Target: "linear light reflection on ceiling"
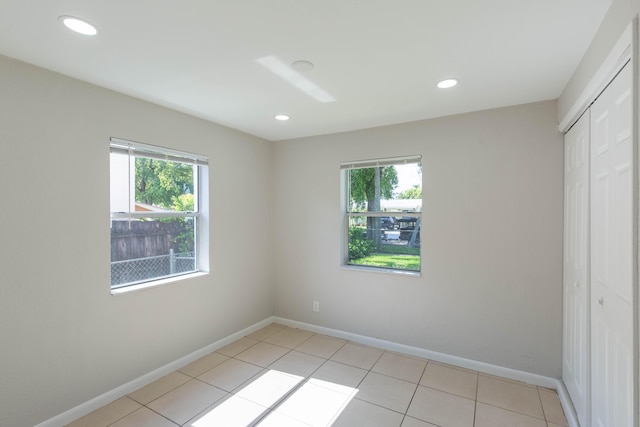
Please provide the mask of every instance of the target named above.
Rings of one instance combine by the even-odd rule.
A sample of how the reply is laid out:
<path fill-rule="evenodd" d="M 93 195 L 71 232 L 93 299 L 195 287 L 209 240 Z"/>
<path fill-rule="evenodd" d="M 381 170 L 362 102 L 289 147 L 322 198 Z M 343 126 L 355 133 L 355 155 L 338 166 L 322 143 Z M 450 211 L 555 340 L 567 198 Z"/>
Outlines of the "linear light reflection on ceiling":
<path fill-rule="evenodd" d="M 327 103 L 336 101 L 334 97 L 302 75 L 297 71 L 274 56 L 267 56 L 256 60 L 259 64 L 313 98 L 320 102 Z"/>

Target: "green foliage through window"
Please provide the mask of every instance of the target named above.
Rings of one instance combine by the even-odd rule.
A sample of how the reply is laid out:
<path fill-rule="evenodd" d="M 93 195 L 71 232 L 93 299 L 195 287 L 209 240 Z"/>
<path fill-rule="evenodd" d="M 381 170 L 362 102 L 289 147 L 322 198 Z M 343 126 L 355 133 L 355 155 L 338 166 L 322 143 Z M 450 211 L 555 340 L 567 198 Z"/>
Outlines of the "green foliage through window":
<path fill-rule="evenodd" d="M 353 260 L 366 257 L 376 249 L 375 242 L 366 238 L 366 229 L 360 227 L 349 227 L 349 259 Z"/>
<path fill-rule="evenodd" d="M 381 199 L 391 199 L 393 196 L 393 191 L 396 187 L 398 183 L 398 178 L 396 170 L 394 166 L 388 166 L 386 167 L 353 169 L 349 171 L 350 176 L 349 181 L 350 185 L 349 189 L 350 201 L 354 209 L 362 211 L 366 207 L 368 211 L 372 211 L 379 210 L 379 203 Z M 379 174 L 379 186 L 376 186 L 376 175 Z"/>
<path fill-rule="evenodd" d="M 422 190 L 421 186 L 417 185 L 414 185 L 413 187 L 405 190 L 399 193 L 397 196 L 398 199 L 421 199 L 422 197 Z"/>
<path fill-rule="evenodd" d="M 183 163 L 160 160 L 142 157 L 136 157 L 135 162 L 135 198 L 136 202 L 144 203 L 166 209 L 183 210 L 175 208 L 189 201 L 180 197 L 189 194 L 193 195 L 193 165 Z"/>

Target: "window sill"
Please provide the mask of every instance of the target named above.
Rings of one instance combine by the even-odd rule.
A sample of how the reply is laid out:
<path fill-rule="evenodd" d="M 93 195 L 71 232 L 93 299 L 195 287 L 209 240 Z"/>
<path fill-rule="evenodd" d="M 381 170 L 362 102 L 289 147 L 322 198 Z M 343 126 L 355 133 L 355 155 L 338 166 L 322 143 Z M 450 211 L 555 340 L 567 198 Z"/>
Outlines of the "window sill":
<path fill-rule="evenodd" d="M 418 271 L 399 270 L 387 268 L 371 267 L 344 264 L 340 267 L 346 270 L 363 271 L 376 273 L 389 274 L 398 276 L 409 277 L 421 277 L 422 273 Z"/>
<path fill-rule="evenodd" d="M 192 273 L 156 280 L 137 284 L 114 289 L 111 289 L 111 295 L 119 295 L 132 292 L 144 290 L 177 282 L 192 278 L 204 276 L 208 274 L 207 272 L 196 272 Z"/>

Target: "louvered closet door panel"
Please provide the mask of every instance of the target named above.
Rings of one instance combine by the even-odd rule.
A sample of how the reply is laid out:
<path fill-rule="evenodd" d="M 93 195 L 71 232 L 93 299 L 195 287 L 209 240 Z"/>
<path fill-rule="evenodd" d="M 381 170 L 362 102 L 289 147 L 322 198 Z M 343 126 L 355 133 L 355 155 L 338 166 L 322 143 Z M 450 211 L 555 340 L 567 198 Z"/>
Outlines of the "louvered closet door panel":
<path fill-rule="evenodd" d="M 592 425 L 599 427 L 631 427 L 633 422 L 634 382 L 633 349 L 634 342 L 633 329 L 633 206 L 632 107 L 632 67 L 628 64 L 591 107 L 591 222 L 591 327 Z"/>
<path fill-rule="evenodd" d="M 565 136 L 564 237 L 563 290 L 563 380 L 574 405 L 581 427 L 589 427 L 589 328 L 588 261 L 589 203 L 589 136 L 590 128 L 588 110 Z"/>

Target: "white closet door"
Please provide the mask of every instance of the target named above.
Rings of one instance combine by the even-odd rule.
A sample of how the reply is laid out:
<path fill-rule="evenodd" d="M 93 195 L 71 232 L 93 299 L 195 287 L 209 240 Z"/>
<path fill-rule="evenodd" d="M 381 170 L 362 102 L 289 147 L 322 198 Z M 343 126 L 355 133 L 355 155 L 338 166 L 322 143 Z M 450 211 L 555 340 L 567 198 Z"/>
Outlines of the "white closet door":
<path fill-rule="evenodd" d="M 632 427 L 634 395 L 633 390 L 634 375 L 633 356 L 633 192 L 632 123 L 632 66 L 628 64 L 594 103 L 591 110 L 591 276 L 591 358 L 592 426 L 603 427 Z"/>
<path fill-rule="evenodd" d="M 589 148 L 590 114 L 588 110 L 565 136 L 564 233 L 563 294 L 563 380 L 573 403 L 581 426 L 588 427 L 590 415 L 589 408 L 589 366 L 590 362 L 589 331 L 588 325 L 590 321 L 589 310 L 588 260 L 589 206 Z"/>

